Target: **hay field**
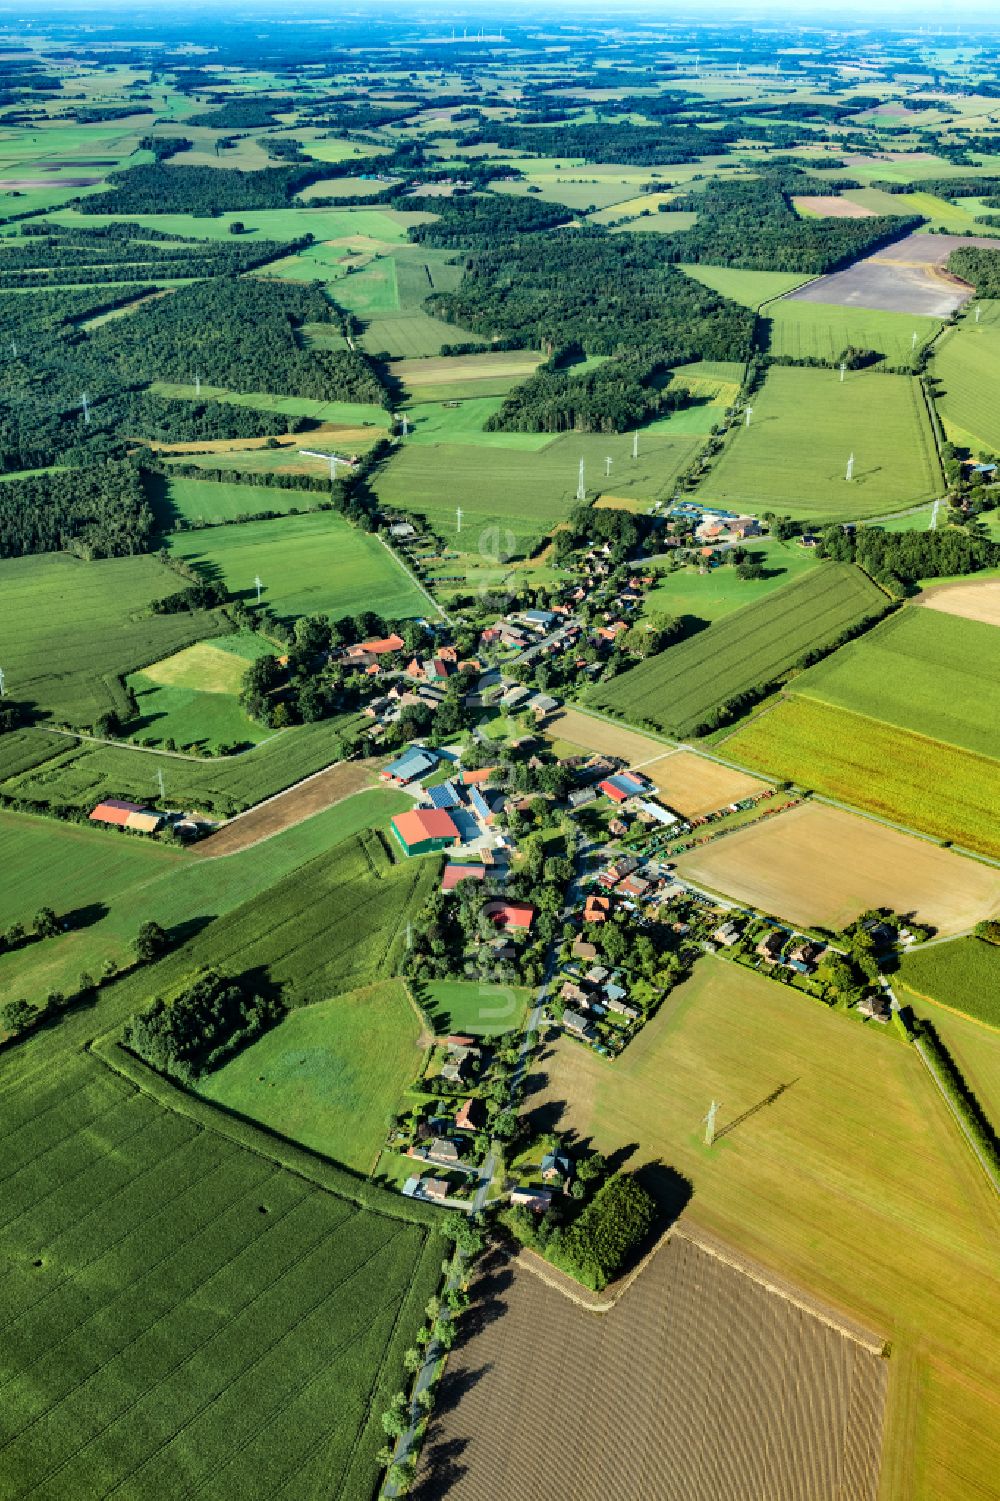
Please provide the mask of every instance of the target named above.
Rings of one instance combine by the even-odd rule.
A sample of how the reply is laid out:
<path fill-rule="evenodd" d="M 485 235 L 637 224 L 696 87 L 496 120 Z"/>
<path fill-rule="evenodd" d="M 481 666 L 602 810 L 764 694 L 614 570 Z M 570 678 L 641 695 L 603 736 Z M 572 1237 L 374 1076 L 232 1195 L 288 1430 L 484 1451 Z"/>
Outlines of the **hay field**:
<path fill-rule="evenodd" d="M 928 588 L 918 597 L 918 603 L 933 610 L 1000 627 L 1000 582 L 996 578 L 977 582 L 952 584 Z"/>
<path fill-rule="evenodd" d="M 492 1257 L 474 1284 L 472 1309 L 462 1319 L 459 1349 L 449 1361 L 414 1492 L 423 1501 L 446 1494 L 455 1501 L 550 1495 L 585 1501 L 625 1501 L 654 1496 L 659 1501 L 719 1501 L 723 1498 L 798 1496 L 806 1474 L 815 1497 L 849 1496 L 852 1501 L 876 1501 L 888 1364 L 879 1355 L 773 1290 L 698 1240 L 679 1233 L 670 1238 L 610 1312 L 602 1316 L 582 1308 L 520 1263 Z M 570 1444 L 551 1443 L 552 1407 L 539 1394 L 572 1392 L 585 1372 L 595 1373 L 599 1395 Z"/>
<path fill-rule="evenodd" d="M 644 765 L 644 773 L 653 780 L 662 799 L 667 805 L 686 817 L 695 817 L 712 812 L 764 790 L 768 784 L 755 777 L 691 751 L 681 750 Z"/>
<path fill-rule="evenodd" d="M 733 268 L 684 263 L 679 267 L 686 275 L 728 298 L 744 306 L 757 309 L 761 304 L 783 296 L 807 280 L 803 273 L 747 270 Z"/>
<path fill-rule="evenodd" d="M 388 980 L 289 1012 L 285 1019 L 203 1081 L 198 1091 L 204 1098 L 220 1104 L 365 1175 L 372 1172 L 385 1138 L 388 1114 L 416 1073 L 422 1057 L 418 1042 L 422 1027 L 400 981 Z"/>
<path fill-rule="evenodd" d="M 240 516 L 269 511 L 280 513 L 314 504 L 319 497 L 273 487 L 194 479 L 186 477 L 150 475 L 146 482 L 148 497 L 161 527 L 170 528 L 180 522 L 195 523 L 230 522 Z M 245 463 L 245 451 L 229 442 L 225 448 L 213 450 L 213 460 L 226 453 L 239 453 L 240 461 Z M 293 450 L 302 443 L 311 446 L 310 436 L 293 438 L 288 445 Z M 270 455 L 274 450 L 264 450 Z"/>
<path fill-rule="evenodd" d="M 852 565 L 828 565 L 809 571 L 777 592 L 746 605 L 600 686 L 594 696 L 597 705 L 641 723 L 650 723 L 681 738 L 716 727 L 715 715 L 726 705 L 762 691 L 793 669 L 807 654 L 833 644 L 847 631 L 884 611 L 886 596 Z"/>
<path fill-rule="evenodd" d="M 548 719 L 544 733 L 547 739 L 572 746 L 578 751 L 620 757 L 631 767 L 648 769 L 653 762 L 663 758 L 668 745 L 662 740 L 572 707 L 567 707 L 559 710 Z"/>
<path fill-rule="evenodd" d="M 247 632 L 232 638 L 232 646 L 225 636 L 217 640 L 200 642 L 146 668 L 144 675 L 153 681 L 164 685 L 199 689 L 206 692 L 235 694 L 239 691 L 248 662 L 271 651 L 272 647 L 261 638 Z"/>
<path fill-rule="evenodd" d="M 477 389 L 475 394 L 504 394 L 513 382 L 525 379 L 537 368 L 543 357 L 535 351 L 512 351 L 447 357 L 435 356 L 418 359 L 403 359 L 390 362 L 389 375 L 403 384 L 411 398 L 424 400 L 449 399 L 423 393 L 442 387 L 464 388 L 468 383 L 497 385 L 495 392 Z"/>
<path fill-rule="evenodd" d="M 948 436 L 958 443 L 980 450 L 995 451 L 1000 448 L 1000 417 L 994 395 L 1000 375 L 1000 326 L 995 315 L 998 309 L 997 303 L 983 299 L 980 324 L 975 323 L 974 313 L 967 313 L 956 327 L 947 329 L 935 347 L 931 370 L 940 387 L 936 402 Z"/>
<path fill-rule="evenodd" d="M 794 680 L 795 692 L 985 756 L 1000 756 L 1000 633 L 993 626 L 940 611 L 902 608 L 860 639 L 850 642 Z"/>
<path fill-rule="evenodd" d="M 793 696 L 784 699 L 724 740 L 724 755 L 750 767 L 803 786 L 872 813 L 989 856 L 1000 857 L 997 761 L 816 700 Z"/>
<path fill-rule="evenodd" d="M 819 564 L 814 549 L 805 549 L 795 541 L 785 542 L 767 538 L 752 540 L 749 545 L 750 553 L 763 564 L 764 576 L 761 580 L 741 580 L 733 567 L 718 566 L 704 573 L 695 565 L 677 568 L 661 573 L 657 583 L 644 596 L 644 612 L 656 611 L 675 616 L 686 615 L 710 622 L 778 590 Z"/>
<path fill-rule="evenodd" d="M 991 1334 L 1000 1316 L 995 1248 L 1000 1219 L 993 1194 L 917 1055 L 901 1042 L 723 959 L 705 958 L 620 1058 L 611 1063 L 568 1041 L 557 1042 L 545 1062 L 546 1088 L 531 1100 L 539 1121 L 556 1120 L 606 1152 L 629 1148 L 629 1168 L 650 1164 L 650 1183 L 659 1182 L 663 1163 L 687 1175 L 693 1187 L 689 1210 L 693 1220 L 890 1340 L 888 1421 L 882 1495 L 895 1501 L 987 1501 L 1000 1468 L 1000 1350 Z M 722 1101 L 721 1139 L 712 1151 L 703 1146 L 701 1121 L 711 1098 Z M 780 1099 L 761 1105 L 784 1083 Z"/>
<path fill-rule="evenodd" d="M 835 361 L 847 346 L 875 351 L 882 365 L 908 366 L 913 356 L 940 330 L 940 322 L 936 318 L 785 298 L 770 305 L 760 333 L 767 351 L 774 356 L 786 356 L 798 360 L 812 358 Z M 914 332 L 918 340 L 913 344 Z"/>
<path fill-rule="evenodd" d="M 388 616 L 422 615 L 428 602 L 381 543 L 333 513 L 325 512 L 174 534 L 167 539 L 170 553 L 211 577 L 221 576 L 234 595 L 250 603 L 256 600 L 255 576 L 262 578 L 261 601 L 285 617 L 320 612 L 336 617 L 372 608 Z"/>
<path fill-rule="evenodd" d="M 752 401 L 752 425 L 735 427 L 724 450 L 699 487 L 699 498 L 733 507 L 775 511 L 812 522 L 855 519 L 887 512 L 941 494 L 944 488 L 919 383 L 907 377 L 866 371 L 853 373 L 841 384 L 837 371 L 774 366 Z M 854 478 L 846 482 L 846 464 L 852 451 L 855 456 Z"/>
<path fill-rule="evenodd" d="M 840 930 L 864 910 L 885 904 L 944 934 L 962 932 L 982 919 L 1000 913 L 1000 871 L 844 810 L 813 801 L 684 855 L 677 862 L 681 875 L 765 911 L 803 925 Z"/>
<path fill-rule="evenodd" d="M 912 1005 L 916 1014 L 927 1019 L 932 1023 L 989 1120 L 996 1130 L 1000 1125 L 1000 1030 L 988 1028 L 981 1023 L 915 995 L 904 985 L 900 993 L 901 1001 Z M 971 940 L 957 940 L 955 946 Z"/>

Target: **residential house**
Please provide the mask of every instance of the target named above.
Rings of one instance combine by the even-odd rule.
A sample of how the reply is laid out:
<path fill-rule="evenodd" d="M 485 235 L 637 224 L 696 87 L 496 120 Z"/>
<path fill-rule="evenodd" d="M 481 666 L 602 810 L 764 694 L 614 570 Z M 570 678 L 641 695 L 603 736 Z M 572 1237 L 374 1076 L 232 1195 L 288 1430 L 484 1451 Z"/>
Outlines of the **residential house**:
<path fill-rule="evenodd" d="M 889 1021 L 891 1014 L 891 1007 L 887 998 L 883 995 L 867 996 L 858 1003 L 857 1009 L 860 1015 L 884 1024 Z"/>
<path fill-rule="evenodd" d="M 494 811 L 486 799 L 480 786 L 473 783 L 468 790 L 468 797 L 469 805 L 475 815 L 485 827 L 492 826 L 494 819 Z"/>
<path fill-rule="evenodd" d="M 648 892 L 650 883 L 644 878 L 633 872 L 618 884 L 616 891 L 623 896 L 634 899 L 640 899 Z"/>
<path fill-rule="evenodd" d="M 462 781 L 466 786 L 475 785 L 481 785 L 488 782 L 497 769 L 495 766 L 463 770 Z"/>
<path fill-rule="evenodd" d="M 560 992 L 560 999 L 574 1007 L 579 1006 L 586 1010 L 589 1006 L 589 996 L 578 984 L 568 981 L 562 985 Z"/>
<path fill-rule="evenodd" d="M 408 857 L 444 849 L 458 844 L 460 840 L 459 831 L 446 809 L 417 809 L 396 815 L 391 821 L 391 831 Z"/>
<path fill-rule="evenodd" d="M 585 977 L 591 984 L 598 985 L 603 985 L 608 979 L 610 975 L 610 971 L 604 966 L 599 964 L 591 967 L 586 973 Z"/>
<path fill-rule="evenodd" d="M 481 864 L 468 864 L 450 863 L 445 866 L 439 890 L 446 892 L 450 891 L 466 880 L 470 880 L 482 882 L 486 874 L 485 867 Z"/>
<path fill-rule="evenodd" d="M 585 923 L 603 924 L 611 913 L 611 901 L 609 897 L 593 895 L 588 895 L 586 899 L 583 918 Z"/>
<path fill-rule="evenodd" d="M 595 801 L 597 796 L 596 790 L 591 786 L 574 790 L 569 793 L 567 800 L 568 806 L 575 810 Z"/>
<path fill-rule="evenodd" d="M 494 922 L 496 926 L 501 927 L 506 931 L 530 932 L 535 914 L 535 909 L 531 904 L 501 900 L 486 903 L 483 914 Z"/>
<path fill-rule="evenodd" d="M 621 998 L 607 995 L 607 1007 L 609 1011 L 619 1014 L 629 1020 L 635 1020 L 639 1018 L 640 1012 Z"/>
<path fill-rule="evenodd" d="M 456 1113 L 455 1118 L 455 1125 L 458 1130 L 477 1132 L 483 1129 L 487 1122 L 487 1116 L 486 1109 L 482 1101 L 477 1098 L 473 1097 L 464 1102 Z"/>
<path fill-rule="evenodd" d="M 572 948 L 572 952 L 575 957 L 589 961 L 596 959 L 598 950 L 595 945 L 581 938 L 577 938 L 574 942 Z"/>
<path fill-rule="evenodd" d="M 549 1190 L 524 1187 L 518 1187 L 511 1190 L 509 1198 L 510 1204 L 515 1207 L 524 1207 L 542 1214 L 550 1208 L 553 1196 Z"/>
<path fill-rule="evenodd" d="M 742 930 L 738 925 L 731 921 L 726 921 L 712 933 L 712 938 L 719 944 L 726 947 L 731 947 L 740 941 Z"/>
<path fill-rule="evenodd" d="M 794 946 L 789 952 L 788 963 L 794 967 L 801 965 L 799 972 L 807 973 L 811 971 L 824 951 L 823 946 L 811 940 L 805 940 Z"/>
<path fill-rule="evenodd" d="M 425 1150 L 425 1158 L 451 1167 L 461 1161 L 460 1149 L 457 1144 L 444 1137 L 438 1137 L 433 1139 Z"/>
<path fill-rule="evenodd" d="M 597 1034 L 588 1016 L 583 1015 L 570 1008 L 566 1008 L 563 1014 L 563 1025 L 567 1032 L 588 1041 L 592 1040 Z"/>
<path fill-rule="evenodd" d="M 572 1176 L 573 1166 L 571 1158 L 566 1154 L 556 1151 L 544 1154 L 541 1161 L 541 1176 L 544 1182 L 557 1184 L 564 1189 Z"/>
<path fill-rule="evenodd" d="M 758 942 L 754 951 L 768 963 L 775 963 L 780 959 L 787 935 L 777 930 L 772 929 Z"/>
<path fill-rule="evenodd" d="M 609 821 L 608 828 L 611 835 L 615 837 L 623 837 L 629 832 L 629 825 L 621 818 L 616 817 Z"/>

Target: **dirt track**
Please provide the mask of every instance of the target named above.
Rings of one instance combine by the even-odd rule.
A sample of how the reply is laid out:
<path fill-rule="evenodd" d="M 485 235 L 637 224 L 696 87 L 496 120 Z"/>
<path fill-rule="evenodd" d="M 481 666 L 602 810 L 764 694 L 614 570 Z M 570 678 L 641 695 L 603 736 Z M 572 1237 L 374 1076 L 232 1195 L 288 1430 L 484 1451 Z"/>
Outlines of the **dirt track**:
<path fill-rule="evenodd" d="M 572 1497 L 574 1501 L 774 1501 L 826 1497 L 852 1501 L 876 1501 L 888 1364 L 838 1324 L 812 1311 L 806 1298 L 792 1300 L 741 1269 L 738 1261 L 702 1247 L 682 1233 L 671 1237 L 611 1311 L 601 1314 L 579 1307 L 556 1289 L 498 1255 L 488 1259 L 447 1368 L 413 1494 L 425 1501 L 447 1495 L 450 1501 L 541 1501 Z"/>
<path fill-rule="evenodd" d="M 274 836 L 351 795 L 375 784 L 375 760 L 337 763 L 229 821 L 216 832 L 194 847 L 194 853 L 203 858 L 212 859 L 235 854 Z"/>

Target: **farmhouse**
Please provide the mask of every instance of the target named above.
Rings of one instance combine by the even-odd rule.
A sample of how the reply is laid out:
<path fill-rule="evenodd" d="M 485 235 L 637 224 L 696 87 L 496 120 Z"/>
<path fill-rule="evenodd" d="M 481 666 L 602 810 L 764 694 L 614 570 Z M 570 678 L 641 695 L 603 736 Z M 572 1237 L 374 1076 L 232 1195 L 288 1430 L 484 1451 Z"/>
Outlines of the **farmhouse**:
<path fill-rule="evenodd" d="M 741 928 L 731 921 L 727 921 L 714 931 L 712 935 L 713 940 L 726 947 L 730 947 L 738 943 L 741 936 Z"/>
<path fill-rule="evenodd" d="M 459 843 L 459 832 L 448 812 L 442 809 L 416 809 L 395 816 L 391 821 L 392 832 L 408 857 L 444 849 Z"/>
<path fill-rule="evenodd" d="M 348 658 L 354 659 L 369 656 L 379 656 L 404 649 L 405 644 L 404 640 L 394 633 L 385 638 L 371 640 L 349 647 L 347 651 Z"/>
<path fill-rule="evenodd" d="M 517 1207 L 525 1207 L 542 1214 L 551 1207 L 552 1195 L 549 1190 L 526 1187 L 519 1187 L 511 1190 L 510 1197 L 510 1205 Z"/>
<path fill-rule="evenodd" d="M 481 881 L 485 878 L 485 867 L 480 864 L 466 864 L 450 863 L 445 866 L 442 878 L 440 889 L 444 892 L 450 891 L 465 880 Z"/>
<path fill-rule="evenodd" d="M 888 1023 L 891 1013 L 890 1002 L 882 995 L 864 997 L 858 1004 L 857 1009 L 859 1014 L 869 1019 L 884 1023 Z"/>
<path fill-rule="evenodd" d="M 457 1129 L 474 1132 L 482 1129 L 486 1123 L 486 1110 L 481 1100 L 473 1097 L 464 1102 L 455 1115 L 455 1124 Z"/>
<path fill-rule="evenodd" d="M 776 963 L 781 955 L 785 941 L 785 935 L 779 931 L 771 929 L 756 945 L 755 952 L 762 957 L 769 963 Z"/>
<path fill-rule="evenodd" d="M 427 1159 L 447 1165 L 454 1165 L 460 1161 L 460 1152 L 458 1147 L 454 1142 L 442 1137 L 437 1137 L 432 1139 L 424 1154 Z"/>
<path fill-rule="evenodd" d="M 506 931 L 515 931 L 530 932 L 536 910 L 531 904 L 507 901 L 494 901 L 487 904 L 484 909 L 484 915 L 492 920 L 496 926 L 501 927 Z"/>
<path fill-rule="evenodd" d="M 120 800 L 108 799 L 98 804 L 89 815 L 89 820 L 145 833 L 155 833 L 163 823 L 162 815 L 135 803 Z"/>

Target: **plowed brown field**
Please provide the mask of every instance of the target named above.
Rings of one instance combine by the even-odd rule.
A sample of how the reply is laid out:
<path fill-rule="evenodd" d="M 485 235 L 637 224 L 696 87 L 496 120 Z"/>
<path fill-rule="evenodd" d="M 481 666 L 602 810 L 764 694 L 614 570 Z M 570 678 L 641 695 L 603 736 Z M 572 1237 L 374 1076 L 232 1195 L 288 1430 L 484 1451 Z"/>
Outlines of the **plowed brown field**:
<path fill-rule="evenodd" d="M 373 784 L 373 772 L 379 762 L 367 761 L 337 763 L 229 821 L 216 832 L 194 847 L 194 853 L 204 858 L 215 858 L 235 854 L 263 841 Z"/>
<path fill-rule="evenodd" d="M 414 1494 L 424 1501 L 446 1496 L 452 1501 L 755 1501 L 876 1501 L 888 1363 L 865 1344 L 683 1235 L 674 1234 L 608 1314 L 588 1312 L 527 1271 L 496 1256 L 489 1261 L 447 1369 Z"/>

